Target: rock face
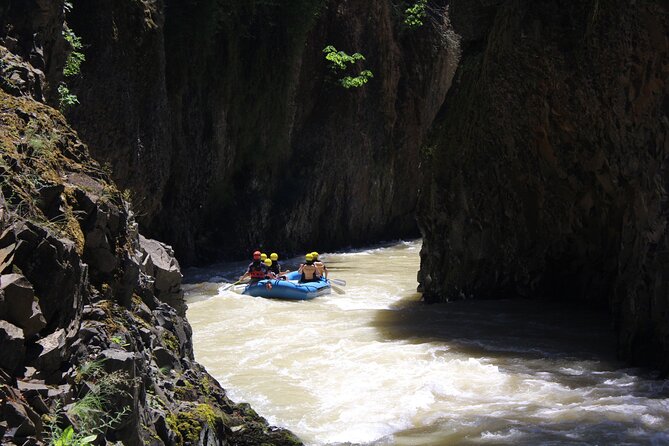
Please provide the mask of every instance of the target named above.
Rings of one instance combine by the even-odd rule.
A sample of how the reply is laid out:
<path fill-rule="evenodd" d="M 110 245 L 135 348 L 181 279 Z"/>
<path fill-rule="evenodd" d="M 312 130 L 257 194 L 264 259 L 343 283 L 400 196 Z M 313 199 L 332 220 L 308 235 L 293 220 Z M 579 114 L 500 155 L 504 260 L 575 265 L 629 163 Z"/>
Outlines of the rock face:
<path fill-rule="evenodd" d="M 141 2 L 128 0 L 98 3 L 76 1 L 67 21 L 87 45 L 82 77 L 72 84 L 82 103 L 67 114 L 97 158 L 110 164 L 118 184 L 131 190 L 140 213 L 139 221 L 149 234 L 171 243 L 183 263 L 245 253 L 263 244 L 275 250 L 296 251 L 318 244 L 323 249 L 417 234 L 414 218 L 419 146 L 449 87 L 459 55 L 443 6 L 436 6 L 425 26 L 413 31 L 403 25 L 403 8 L 381 0 L 267 2 L 263 1 L 169 1 Z M 376 76 L 361 89 L 344 89 L 336 83 L 337 77 L 330 74 L 322 50 L 328 45 L 367 57 L 347 75 L 369 68 Z"/>
<path fill-rule="evenodd" d="M 190 325 L 186 322 L 180 268 L 169 246 L 140 236 L 131 208 L 105 170 L 93 158 L 60 112 L 39 101 L 50 97 L 61 77 L 47 74 L 62 72 L 63 66 L 51 66 L 65 59 L 47 55 L 62 42 L 63 2 L 0 2 L 0 53 L 3 76 L 12 69 L 21 76 L 0 81 L 0 295 L 0 444 L 54 444 L 74 427 L 74 443 L 90 435 L 97 436 L 96 443 L 121 443 L 127 445 L 223 445 L 246 444 L 295 445 L 300 441 L 285 430 L 271 427 L 246 405 L 236 405 L 228 399 L 223 389 L 193 358 Z"/>
<path fill-rule="evenodd" d="M 453 84 L 433 130 L 432 145 L 427 152 L 418 216 L 424 242 L 419 279 L 428 301 L 475 297 L 480 298 L 526 295 L 586 300 L 610 308 L 619 334 L 620 354 L 638 364 L 652 364 L 669 371 L 669 283 L 667 277 L 667 199 L 669 139 L 668 75 L 669 65 L 669 19 L 665 2 L 567 2 L 554 0 L 469 2 L 451 1 L 450 17 L 456 32 L 462 36 L 463 57 Z"/>

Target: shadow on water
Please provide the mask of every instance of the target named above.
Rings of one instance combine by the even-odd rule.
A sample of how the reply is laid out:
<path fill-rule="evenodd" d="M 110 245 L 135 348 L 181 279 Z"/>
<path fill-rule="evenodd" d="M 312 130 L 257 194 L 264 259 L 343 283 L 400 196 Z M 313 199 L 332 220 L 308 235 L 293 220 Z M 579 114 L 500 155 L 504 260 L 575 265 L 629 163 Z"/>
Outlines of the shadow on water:
<path fill-rule="evenodd" d="M 450 417 L 437 420 L 429 426 L 396 433 L 388 444 L 428 445 L 419 439 L 437 435 L 447 444 L 526 445 L 669 444 L 669 435 L 666 430 L 669 425 L 669 381 L 657 379 L 652 371 L 628 368 L 616 359 L 614 334 L 608 316 L 592 309 L 574 307 L 554 302 L 541 302 L 525 300 L 467 301 L 429 305 L 419 301 L 416 295 L 390 309 L 377 311 L 373 324 L 385 340 L 443 344 L 448 352 L 484 360 L 506 374 L 518 376 L 528 380 L 555 383 L 580 395 L 581 401 L 570 402 L 571 408 L 560 407 L 562 415 L 537 418 L 529 412 L 524 416 L 494 415 L 485 411 L 468 417 L 467 422 L 479 429 L 469 435 L 455 431 Z M 628 415 L 604 415 L 614 399 L 618 405 L 637 407 Z M 648 426 L 635 411 L 640 405 L 642 413 L 651 413 L 661 426 Z M 552 403 L 543 403 L 535 400 L 543 412 L 553 410 Z M 448 434 L 452 429 L 454 437 L 451 443 Z"/>
<path fill-rule="evenodd" d="M 590 387 L 621 375 L 633 377 L 634 384 L 627 389 L 633 395 L 650 398 L 669 398 L 669 380 L 659 380 L 656 371 L 639 368 L 631 368 L 616 358 L 616 339 L 608 315 L 596 310 L 553 302 L 524 300 L 466 301 L 427 305 L 415 297 L 410 300 L 402 301 L 391 309 L 378 311 L 372 324 L 386 340 L 401 340 L 418 343 L 433 342 L 445 345 L 450 353 L 458 353 L 468 357 L 485 358 L 507 373 L 535 375 L 571 388 Z"/>
<path fill-rule="evenodd" d="M 500 357 L 514 357 L 526 359 L 566 358 L 603 361 L 615 363 L 615 338 L 608 316 L 592 309 L 578 308 L 554 302 L 540 302 L 527 300 L 463 301 L 428 305 L 415 299 L 408 301 L 403 301 L 391 309 L 379 311 L 373 324 L 387 340 L 437 341 L 446 342 L 451 349 L 473 356 Z"/>

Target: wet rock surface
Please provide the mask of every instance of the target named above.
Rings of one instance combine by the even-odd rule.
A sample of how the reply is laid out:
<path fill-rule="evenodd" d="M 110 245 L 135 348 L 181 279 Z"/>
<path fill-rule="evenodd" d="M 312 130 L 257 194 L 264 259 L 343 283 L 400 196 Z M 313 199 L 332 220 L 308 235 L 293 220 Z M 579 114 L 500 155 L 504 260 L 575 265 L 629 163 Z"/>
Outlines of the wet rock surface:
<path fill-rule="evenodd" d="M 424 242 L 419 280 L 428 300 L 522 296 L 585 300 L 611 311 L 619 336 L 619 353 L 637 364 L 651 364 L 669 371 L 669 332 L 666 252 L 668 245 L 666 217 L 666 160 L 669 153 L 669 130 L 667 69 L 669 21 L 665 2 L 575 3 L 547 1 L 453 2 L 450 12 L 455 31 L 463 36 L 463 58 L 433 132 L 431 148 L 426 155 L 418 218 Z M 477 30 L 470 26 L 474 18 L 481 18 Z"/>

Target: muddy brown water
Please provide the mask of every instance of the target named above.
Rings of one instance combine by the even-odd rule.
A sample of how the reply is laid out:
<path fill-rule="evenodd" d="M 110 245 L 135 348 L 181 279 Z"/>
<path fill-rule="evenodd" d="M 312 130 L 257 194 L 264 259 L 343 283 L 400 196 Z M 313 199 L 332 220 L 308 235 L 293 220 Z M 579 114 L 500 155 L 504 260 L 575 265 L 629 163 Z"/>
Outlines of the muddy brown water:
<path fill-rule="evenodd" d="M 346 280 L 345 294 L 334 293 L 310 301 L 290 302 L 249 297 L 221 289 L 243 271 L 243 263 L 233 263 L 186 271 L 188 318 L 192 325 L 196 357 L 226 389 L 232 400 L 248 402 L 271 423 L 290 429 L 308 445 L 604 445 L 669 445 L 669 381 L 656 379 L 651 371 L 628 368 L 614 359 L 614 339 L 607 317 L 589 310 L 550 303 L 521 300 L 479 301 L 425 306 L 416 291 L 420 241 L 409 241 L 373 249 L 322 255 L 333 277 Z"/>

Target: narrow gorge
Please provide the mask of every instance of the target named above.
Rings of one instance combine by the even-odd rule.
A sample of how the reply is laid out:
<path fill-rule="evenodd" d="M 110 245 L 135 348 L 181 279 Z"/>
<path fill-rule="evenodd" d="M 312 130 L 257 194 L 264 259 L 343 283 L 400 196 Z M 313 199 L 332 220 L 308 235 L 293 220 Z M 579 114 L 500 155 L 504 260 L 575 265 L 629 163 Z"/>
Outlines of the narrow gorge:
<path fill-rule="evenodd" d="M 426 303 L 486 299 L 568 302 L 607 314 L 616 332 L 618 356 L 629 364 L 669 373 L 669 242 L 667 220 L 669 133 L 669 17 L 665 1 L 465 0 L 99 0 L 0 0 L 0 443 L 5 444 L 51 444 L 70 435 L 70 444 L 181 445 L 297 445 L 303 441 L 286 429 L 272 426 L 247 404 L 233 402 L 215 379 L 195 360 L 180 268 L 246 258 L 255 249 L 280 251 L 283 259 L 316 247 L 324 252 L 422 236 L 418 284 Z"/>

